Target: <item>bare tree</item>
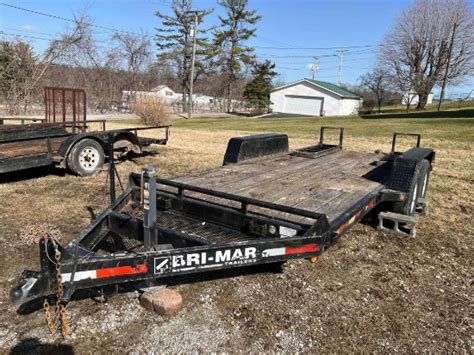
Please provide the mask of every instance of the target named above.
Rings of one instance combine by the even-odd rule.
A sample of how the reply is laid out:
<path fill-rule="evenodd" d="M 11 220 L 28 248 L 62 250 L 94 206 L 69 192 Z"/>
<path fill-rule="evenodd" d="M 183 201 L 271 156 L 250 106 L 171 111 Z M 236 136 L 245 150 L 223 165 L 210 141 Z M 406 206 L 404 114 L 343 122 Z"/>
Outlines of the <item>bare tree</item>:
<path fill-rule="evenodd" d="M 118 43 L 118 51 L 126 62 L 126 70 L 130 73 L 129 90 L 133 91 L 137 89 L 137 75 L 141 72 L 145 70 L 150 63 L 151 55 L 151 41 L 148 35 L 143 33 L 139 34 L 127 34 L 115 33 L 112 38 Z"/>
<path fill-rule="evenodd" d="M 417 109 L 424 109 L 429 95 L 434 86 L 442 82 L 449 57 L 451 57 L 447 78 L 451 84 L 458 83 L 471 74 L 474 68 L 474 22 L 473 9 L 467 0 L 415 0 L 414 4 L 401 14 L 390 32 L 386 35 L 384 43 L 381 47 L 380 62 L 384 69 L 391 75 L 396 86 L 403 89 L 407 92 L 414 91 L 418 94 Z M 451 55 L 449 49 L 451 45 L 453 49 Z M 455 27 L 455 35 L 452 36 Z"/>
<path fill-rule="evenodd" d="M 371 72 L 364 74 L 360 79 L 360 84 L 368 89 L 375 95 L 376 99 L 376 104 L 378 109 L 378 113 L 380 114 L 382 105 L 385 99 L 386 94 L 388 93 L 390 84 L 388 76 L 382 69 L 376 68 Z"/>
<path fill-rule="evenodd" d="M 75 21 L 73 27 L 66 31 L 66 32 L 50 42 L 49 46 L 42 56 L 39 62 L 35 67 L 32 74 L 31 79 L 26 81 L 23 89 L 24 91 L 24 110 L 25 112 L 30 102 L 31 95 L 43 78 L 49 67 L 63 56 L 69 49 L 83 40 L 85 31 L 88 26 L 88 24 L 85 17 L 75 18 Z"/>
<path fill-rule="evenodd" d="M 49 68 L 55 63 L 59 62 L 69 49 L 80 42 L 84 37 L 84 32 L 88 25 L 84 17 L 75 18 L 73 26 L 69 28 L 62 34 L 51 40 L 48 47 L 41 56 L 34 55 L 30 46 L 20 41 L 11 43 L 15 51 L 10 53 L 15 56 L 9 60 L 9 64 L 18 63 L 16 67 L 15 80 L 11 81 L 8 90 L 8 97 L 6 98 L 9 103 L 10 112 L 15 113 L 26 112 L 38 88 Z"/>

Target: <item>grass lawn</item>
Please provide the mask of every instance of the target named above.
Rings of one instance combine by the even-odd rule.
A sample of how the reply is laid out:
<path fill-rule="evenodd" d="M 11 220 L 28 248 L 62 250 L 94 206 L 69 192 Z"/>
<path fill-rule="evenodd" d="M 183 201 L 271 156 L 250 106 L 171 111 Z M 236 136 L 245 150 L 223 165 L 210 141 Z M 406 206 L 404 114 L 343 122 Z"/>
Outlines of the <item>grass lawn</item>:
<path fill-rule="evenodd" d="M 458 110 L 453 118 L 451 112 L 430 113 L 431 117 L 417 119 L 415 115 L 422 116 L 427 113 L 391 114 L 392 115 L 372 116 L 368 120 L 358 116 L 338 117 L 318 117 L 278 119 L 252 118 L 198 119 L 172 121 L 173 128 L 209 131 L 222 131 L 226 130 L 252 132 L 276 132 L 287 133 L 290 137 L 301 138 L 314 137 L 318 132 L 320 126 L 331 126 L 344 127 L 346 131 L 346 137 L 390 137 L 393 132 L 417 132 L 427 137 L 434 139 L 450 140 L 462 142 L 474 141 L 474 109 Z"/>
<path fill-rule="evenodd" d="M 361 117 L 268 119 L 243 118 L 174 120 L 168 146 L 155 147 L 157 154 L 122 160 L 116 166 L 124 183 L 129 173 L 147 165 L 155 166 L 163 178 L 203 171 L 221 165 L 228 140 L 234 136 L 266 132 L 289 133 L 291 149 L 314 144 L 321 125 L 345 127 L 344 148 L 360 151 L 389 150 L 393 131 L 422 133 L 422 145 L 436 149 L 436 158 L 428 195 L 430 215 L 420 218 L 416 238 L 399 237 L 359 224 L 325 253 L 317 265 L 302 260 L 287 262 L 282 273 L 271 272 L 196 282 L 183 281 L 172 287 L 183 293 L 184 307 L 174 318 L 165 318 L 144 310 L 131 294 L 119 294 L 103 305 L 88 299 L 73 301 L 68 306 L 73 334 L 67 341 L 78 352 L 147 352 L 157 347 L 163 352 L 243 352 L 296 351 L 312 353 L 365 352 L 402 352 L 467 353 L 472 351 L 472 323 L 469 316 L 472 311 L 472 254 L 474 223 L 474 119 L 471 110 L 460 110 L 453 116 L 442 112 L 435 117 L 417 118 L 401 114 L 396 117 L 365 119 Z M 91 219 L 108 205 L 107 171 L 88 178 L 76 177 L 56 169 L 35 169 L 31 171 L 11 174 L 9 179 L 0 180 L 0 310 L 0 324 L 5 325 L 0 332 L 0 353 L 8 353 L 12 347 L 29 338 L 47 345 L 53 340 L 46 329 L 43 313 L 39 310 L 22 316 L 8 300 L 8 293 L 22 270 L 38 268 L 38 248 L 25 244 L 18 234 L 27 226 L 46 222 L 62 231 L 65 244 L 90 223 Z M 110 121 L 107 127 L 114 128 L 136 125 L 137 121 Z M 140 132 L 146 136 L 161 135 L 160 130 Z M 402 150 L 414 142 L 408 139 L 400 141 Z"/>
<path fill-rule="evenodd" d="M 474 101 L 470 100 L 471 101 L 461 101 L 443 102 L 441 106 L 441 110 L 457 110 L 465 108 L 474 108 Z M 399 104 L 400 105 L 392 105 L 382 106 L 381 111 L 384 113 L 405 113 L 407 106 Z M 425 111 L 437 111 L 437 103 L 426 104 Z M 416 112 L 416 105 L 410 105 L 410 112 Z M 374 111 L 378 111 L 375 108 Z"/>

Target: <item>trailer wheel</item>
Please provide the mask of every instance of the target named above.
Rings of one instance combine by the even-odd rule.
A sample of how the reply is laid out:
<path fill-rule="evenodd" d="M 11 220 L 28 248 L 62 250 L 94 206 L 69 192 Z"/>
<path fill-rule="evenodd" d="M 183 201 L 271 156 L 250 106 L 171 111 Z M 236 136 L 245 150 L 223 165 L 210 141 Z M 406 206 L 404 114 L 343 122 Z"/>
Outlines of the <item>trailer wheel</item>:
<path fill-rule="evenodd" d="M 427 193 L 429 182 L 429 178 L 431 165 L 429 161 L 425 159 L 420 162 L 419 181 L 418 185 L 419 187 L 419 193 L 418 197 L 421 198 L 425 198 Z"/>
<path fill-rule="evenodd" d="M 96 141 L 92 139 L 83 139 L 76 143 L 72 148 L 67 159 L 67 163 L 70 170 L 77 175 L 82 176 L 90 176 L 98 172 L 104 164 L 104 151 L 101 145 Z"/>
<path fill-rule="evenodd" d="M 410 190 L 405 201 L 400 202 L 396 202 L 393 207 L 395 213 L 406 215 L 413 215 L 416 210 L 416 205 L 420 192 L 419 193 L 420 187 L 420 170 L 419 168 L 413 177 L 411 185 Z"/>

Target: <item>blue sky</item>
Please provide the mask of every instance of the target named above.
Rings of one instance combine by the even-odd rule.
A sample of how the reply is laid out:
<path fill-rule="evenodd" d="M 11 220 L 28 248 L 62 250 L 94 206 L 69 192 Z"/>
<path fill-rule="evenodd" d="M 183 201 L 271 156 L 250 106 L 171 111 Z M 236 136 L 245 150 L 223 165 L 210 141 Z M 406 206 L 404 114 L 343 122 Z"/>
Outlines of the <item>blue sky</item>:
<path fill-rule="evenodd" d="M 336 52 L 336 47 L 348 47 L 344 58 L 342 79 L 344 83 L 355 84 L 360 76 L 372 68 L 376 58 L 376 45 L 382 41 L 385 34 L 401 11 L 409 5 L 409 0 L 250 0 L 250 7 L 256 9 L 263 19 L 257 24 L 257 36 L 248 43 L 256 47 L 256 53 L 259 59 L 272 59 L 276 64 L 282 80 L 288 82 L 312 76 L 308 65 L 312 64 L 314 55 L 319 57 L 319 70 L 315 78 L 337 83 L 339 59 Z M 78 13 L 86 9 L 95 24 L 135 32 L 143 30 L 152 35 L 159 22 L 153 13 L 158 9 L 163 12 L 169 11 L 170 0 L 52 0 L 2 0 L 2 2 L 42 12 L 70 18 L 74 12 Z M 39 52 L 46 46 L 47 41 L 39 38 L 50 38 L 50 35 L 62 30 L 68 24 L 63 21 L 0 6 L 0 29 L 9 34 L 19 34 L 36 38 L 22 38 L 30 41 Z M 194 0 L 195 8 L 215 8 L 215 12 L 208 17 L 208 22 L 202 26 L 217 24 L 217 16 L 223 12 L 214 0 Z M 468 92 L 474 88 L 474 80 L 472 76 L 464 85 L 454 88 L 448 88 L 447 95 Z M 97 36 L 103 40 L 110 34 L 107 30 L 97 29 Z M 281 49 L 299 47 L 299 49 Z M 107 46 L 107 40 L 102 44 Z"/>

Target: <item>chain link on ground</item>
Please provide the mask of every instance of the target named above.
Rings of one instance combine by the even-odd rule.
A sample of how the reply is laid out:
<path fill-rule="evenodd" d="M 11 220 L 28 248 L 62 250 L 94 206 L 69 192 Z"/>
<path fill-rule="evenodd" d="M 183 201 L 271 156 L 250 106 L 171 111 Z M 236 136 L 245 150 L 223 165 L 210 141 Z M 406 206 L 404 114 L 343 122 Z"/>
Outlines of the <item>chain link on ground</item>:
<path fill-rule="evenodd" d="M 60 241 L 62 237 L 61 231 L 47 223 L 37 224 L 28 225 L 21 229 L 19 236 L 20 239 L 24 241 L 29 246 L 37 244 L 44 239 L 44 236 L 49 236 L 53 238 L 58 241 Z"/>
<path fill-rule="evenodd" d="M 43 242 L 47 254 L 49 242 L 54 247 L 54 258 L 56 282 L 57 287 L 56 294 L 55 315 L 53 320 L 51 309 L 47 297 L 44 297 L 43 304 L 43 308 L 48 328 L 51 334 L 55 334 L 59 327 L 61 327 L 61 333 L 63 337 L 66 337 L 70 329 L 66 307 L 65 303 L 62 300 L 64 293 L 64 287 L 62 282 L 61 269 L 61 253 L 57 243 L 61 238 L 61 234 L 60 230 L 53 227 L 46 223 L 43 224 L 26 226 L 20 233 L 20 238 L 25 241 L 28 245 Z"/>

